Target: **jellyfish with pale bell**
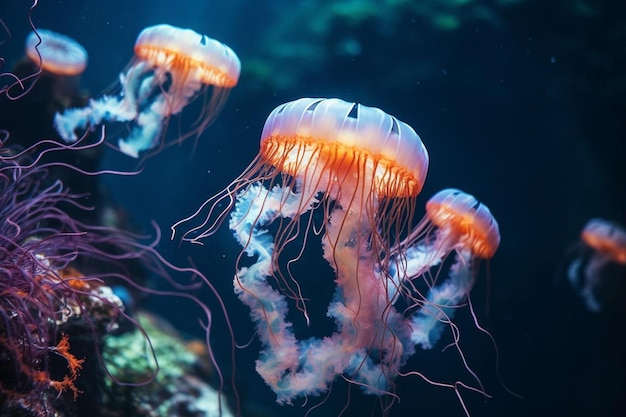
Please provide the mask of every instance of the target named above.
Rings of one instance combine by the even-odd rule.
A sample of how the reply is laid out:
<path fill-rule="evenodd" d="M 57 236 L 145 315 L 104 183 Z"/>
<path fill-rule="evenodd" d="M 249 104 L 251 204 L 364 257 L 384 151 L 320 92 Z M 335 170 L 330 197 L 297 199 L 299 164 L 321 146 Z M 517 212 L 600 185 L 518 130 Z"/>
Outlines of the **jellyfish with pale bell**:
<path fill-rule="evenodd" d="M 75 76 L 83 73 L 86 68 L 88 60 L 88 54 L 84 47 L 72 38 L 55 32 L 50 30 L 40 28 L 35 32 L 31 32 L 28 36 L 26 42 L 26 55 L 33 63 L 40 64 L 43 70 L 56 75 Z"/>
<path fill-rule="evenodd" d="M 477 264 L 480 260 L 493 258 L 500 243 L 500 234 L 498 224 L 488 207 L 480 202 L 473 196 L 457 189 L 450 188 L 439 191 L 429 199 L 426 205 L 426 215 L 403 243 L 405 248 L 401 252 L 393 251 L 390 271 L 397 288 L 409 302 L 410 308 L 418 310 L 412 318 L 412 341 L 425 349 L 430 349 L 438 342 L 445 328 L 450 325 L 456 311 L 466 303 L 475 282 Z M 446 268 L 448 276 L 443 282 L 439 282 L 444 273 L 440 265 L 451 256 L 455 257 L 452 264 Z M 431 281 L 430 270 L 437 268 L 436 276 Z M 421 293 L 423 286 L 428 290 L 425 301 Z"/>
<path fill-rule="evenodd" d="M 89 100 L 85 91 L 80 86 L 81 77 L 88 65 L 88 56 L 85 48 L 72 38 L 47 29 L 37 29 L 28 34 L 25 40 L 24 56 L 16 62 L 12 69 L 14 75 L 23 81 L 9 88 L 6 95 L 0 94 L 0 128 L 5 129 L 10 135 L 10 144 L 18 144 L 26 149 L 34 146 L 44 138 L 57 142 L 61 141 L 53 126 L 54 114 L 68 108 L 86 105 Z M 69 174 L 67 170 L 53 167 L 50 178 L 59 179 L 77 194 L 91 193 L 88 204 L 94 204 L 98 198 L 96 177 Z M 86 171 L 98 171 L 100 149 L 83 149 L 79 151 L 46 153 L 45 161 L 63 161 L 77 166 Z M 69 209 L 73 215 L 77 214 L 84 220 L 86 215 L 95 221 L 97 210 L 87 211 Z"/>
<path fill-rule="evenodd" d="M 53 82 L 53 89 L 54 99 L 64 106 L 68 106 L 77 101 L 75 97 L 79 95 L 80 78 L 88 66 L 88 54 L 85 48 L 77 41 L 65 35 L 46 29 L 38 29 L 28 34 L 25 45 L 25 55 L 34 65 L 42 69 L 42 78 L 46 78 L 46 82 Z M 41 78 L 38 82 L 44 82 Z"/>
<path fill-rule="evenodd" d="M 421 273 L 416 263 L 406 264 L 408 250 L 418 243 L 412 232 L 417 198 L 425 181 L 429 162 L 428 153 L 419 136 L 409 125 L 378 109 L 337 99 L 304 98 L 278 106 L 268 117 L 262 132 L 259 154 L 246 170 L 224 190 L 208 200 L 195 213 L 172 226 L 173 233 L 183 226 L 192 223 L 182 235 L 183 240 L 199 243 L 214 233 L 230 211 L 229 227 L 242 247 L 233 286 L 241 301 L 248 306 L 262 345 L 256 370 L 277 396 L 277 402 L 291 404 L 295 398 L 320 395 L 328 391 L 339 377 L 362 388 L 365 393 L 381 396 L 392 392 L 394 379 L 415 351 L 414 324 L 421 310 L 403 308 L 415 301 L 416 294 L 408 294 L 402 287 L 424 274 L 429 265 L 423 264 Z M 293 267 L 313 241 L 319 236 L 324 258 L 335 273 L 325 281 L 336 283 L 335 293 L 326 314 L 334 320 L 334 331 L 326 336 L 305 338 L 296 335 L 293 322 L 287 318 L 291 308 L 299 309 L 308 324 L 319 319 L 310 315 L 307 303 L 319 302 L 304 295 Z M 431 305 L 424 297 L 418 306 Z M 455 384 L 437 384 L 456 390 Z M 421 314 L 434 314 L 431 309 Z"/>
<path fill-rule="evenodd" d="M 199 136 L 218 115 L 226 100 L 229 92 L 238 82 L 241 66 L 238 58 L 231 48 L 224 44 L 192 30 L 163 24 L 145 28 L 137 38 L 134 49 L 135 55 L 129 66 L 120 76 L 120 92 L 116 95 L 105 95 L 96 100 L 91 100 L 87 107 L 70 109 L 56 115 L 55 126 L 60 136 L 67 142 L 75 142 L 83 130 L 90 129 L 104 122 L 120 122 L 128 124 L 128 135 L 118 140 L 117 146 L 125 154 L 135 158 L 142 152 L 160 147 L 169 120 L 172 116 L 179 115 L 187 105 L 200 96 L 205 95 L 201 112 L 189 131 L 177 138 L 179 142 L 191 136 Z"/>
<path fill-rule="evenodd" d="M 25 44 L 25 58 L 20 60 L 15 66 L 12 73 L 0 73 L 0 78 L 7 77 L 13 80 L 7 84 L 0 86 L 0 94 L 5 93 L 8 99 L 16 100 L 31 92 L 37 82 L 43 82 L 42 78 L 46 78 L 46 82 L 53 85 L 54 98 L 59 101 L 76 93 L 79 83 L 81 74 L 85 71 L 88 61 L 88 54 L 84 47 L 77 41 L 68 36 L 46 29 L 38 29 L 27 36 Z M 0 68 L 3 60 L 0 57 Z"/>

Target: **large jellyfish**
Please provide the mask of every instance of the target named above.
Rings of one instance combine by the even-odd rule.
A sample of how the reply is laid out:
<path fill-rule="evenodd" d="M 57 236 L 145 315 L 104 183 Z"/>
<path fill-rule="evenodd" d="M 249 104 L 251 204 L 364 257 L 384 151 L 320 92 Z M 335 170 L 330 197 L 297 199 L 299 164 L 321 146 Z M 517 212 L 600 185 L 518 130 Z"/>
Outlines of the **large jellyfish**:
<path fill-rule="evenodd" d="M 195 122 L 192 131 L 183 134 L 178 140 L 202 133 L 219 113 L 231 89 L 237 84 L 240 73 L 240 61 L 231 48 L 224 44 L 192 30 L 161 24 L 144 29 L 139 35 L 135 44 L 135 57 L 125 71 L 120 74 L 120 93 L 115 96 L 105 95 L 96 100 L 92 100 L 86 107 L 67 110 L 55 116 L 55 126 L 60 136 L 69 143 L 77 140 L 77 130 L 89 129 L 103 122 L 128 122 L 129 132 L 127 137 L 119 139 L 118 146 L 123 153 L 136 158 L 141 152 L 157 147 L 170 117 L 178 114 L 193 100 L 203 93 L 207 93 L 202 111 Z"/>
<path fill-rule="evenodd" d="M 430 203 L 429 213 L 435 226 L 419 223 L 416 233 L 411 233 L 417 196 L 422 189 L 428 168 L 428 154 L 420 138 L 411 127 L 379 109 L 335 99 L 304 98 L 278 106 L 269 116 L 263 129 L 259 156 L 226 190 L 205 203 L 195 214 L 173 225 L 173 231 L 206 211 L 206 220 L 183 234 L 183 239 L 198 243 L 213 233 L 224 219 L 224 209 L 217 207 L 226 201 L 232 209 L 229 226 L 243 248 L 234 282 L 235 293 L 250 308 L 263 348 L 255 369 L 277 395 L 278 403 L 290 403 L 297 397 L 324 394 L 338 376 L 362 387 L 367 394 L 382 395 L 393 390 L 393 381 L 415 349 L 431 333 L 441 333 L 441 323 L 450 323 L 450 310 L 459 307 L 473 284 L 471 262 L 477 257 L 492 256 L 499 242 L 498 227 L 487 209 L 470 196 L 456 191 L 436 196 Z M 315 233 L 322 236 L 323 256 L 335 273 L 336 291 L 326 313 L 335 321 L 335 331 L 327 337 L 299 339 L 288 316 L 290 305 L 296 304 L 308 323 L 312 321 L 293 266 L 303 256 L 304 248 L 295 243 Z M 417 280 L 424 279 L 427 271 L 451 252 L 457 252 L 459 259 L 449 271 L 449 280 L 431 290 L 452 295 L 424 297 L 414 290 Z M 255 259 L 251 265 L 243 266 L 246 256 Z M 457 390 L 455 384 L 438 384 Z M 427 329 L 424 317 L 431 319 Z"/>
<path fill-rule="evenodd" d="M 603 219 L 595 218 L 588 221 L 581 233 L 580 241 L 574 249 L 575 255 L 567 270 L 567 276 L 571 286 L 579 293 L 589 311 L 598 312 L 602 310 L 604 306 L 613 296 L 619 286 L 624 284 L 626 277 L 626 231 L 618 224 Z"/>

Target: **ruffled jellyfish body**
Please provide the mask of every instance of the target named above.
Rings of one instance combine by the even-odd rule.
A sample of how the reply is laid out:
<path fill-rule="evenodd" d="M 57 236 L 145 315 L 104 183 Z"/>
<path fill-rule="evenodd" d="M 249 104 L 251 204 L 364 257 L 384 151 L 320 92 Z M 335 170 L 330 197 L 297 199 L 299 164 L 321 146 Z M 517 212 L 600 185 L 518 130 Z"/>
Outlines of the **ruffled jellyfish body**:
<path fill-rule="evenodd" d="M 573 288 L 578 291 L 588 310 L 594 312 L 600 312 L 606 303 L 612 298 L 618 286 L 623 285 L 626 278 L 626 230 L 617 224 L 603 219 L 595 218 L 588 221 L 582 230 L 579 244 L 576 246 L 575 255 L 568 268 L 567 273 L 568 280 Z"/>
<path fill-rule="evenodd" d="M 259 155 L 243 175 L 221 194 L 208 201 L 208 219 L 182 236 L 195 243 L 212 233 L 221 220 L 221 213 L 215 214 L 219 202 L 235 199 L 229 225 L 245 254 L 257 260 L 250 266 L 240 266 L 234 281 L 235 291 L 250 310 L 263 346 L 256 370 L 277 395 L 279 403 L 289 403 L 298 396 L 318 395 L 328 390 L 339 374 L 362 386 L 367 393 L 381 395 L 388 392 L 399 369 L 414 351 L 410 338 L 410 322 L 390 304 L 390 285 L 394 285 L 385 270 L 384 254 L 391 250 L 391 242 L 400 235 L 406 234 L 412 221 L 416 197 L 422 188 L 428 168 L 428 154 L 419 137 L 411 127 L 379 109 L 337 99 L 303 98 L 277 107 L 269 116 L 263 129 Z M 281 253 L 297 238 L 313 232 L 314 213 L 322 213 L 322 241 L 325 259 L 335 272 L 336 293 L 327 314 L 335 320 L 336 331 L 327 337 L 300 340 L 295 336 L 292 323 L 287 320 L 289 300 L 293 300 L 307 320 L 311 320 L 296 277 L 291 274 L 289 265 L 298 259 L 282 260 Z M 195 215 L 181 221 L 174 228 L 200 215 L 201 209 Z"/>
<path fill-rule="evenodd" d="M 31 61 L 37 64 L 41 63 L 42 70 L 58 75 L 75 76 L 83 73 L 87 65 L 88 59 L 88 54 L 84 47 L 70 37 L 45 29 L 37 29 L 37 32 L 31 32 L 28 36 L 26 42 L 26 54 Z"/>
<path fill-rule="evenodd" d="M 103 122 L 128 122 L 130 132 L 127 138 L 119 139 L 118 146 L 122 152 L 132 157 L 138 157 L 139 153 L 157 147 L 170 117 L 179 114 L 192 101 L 203 93 L 209 94 L 191 131 L 182 135 L 179 140 L 202 133 L 219 113 L 227 97 L 229 90 L 237 84 L 240 72 L 240 61 L 234 52 L 227 46 L 213 39 L 190 30 L 163 24 L 146 28 L 139 35 L 135 44 L 135 57 L 129 66 L 120 76 L 121 92 L 115 96 L 106 95 L 96 100 L 92 100 L 87 107 L 68 110 L 55 116 L 55 126 L 60 136 L 69 143 L 77 140 L 77 130 L 91 128 Z"/>

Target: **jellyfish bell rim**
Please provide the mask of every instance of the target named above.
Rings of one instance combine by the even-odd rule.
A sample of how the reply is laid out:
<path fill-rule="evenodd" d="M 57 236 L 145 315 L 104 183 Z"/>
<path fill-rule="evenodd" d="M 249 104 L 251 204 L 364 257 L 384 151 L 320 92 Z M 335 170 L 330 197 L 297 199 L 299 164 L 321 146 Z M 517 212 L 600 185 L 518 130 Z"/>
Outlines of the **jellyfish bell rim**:
<path fill-rule="evenodd" d="M 36 32 L 30 32 L 26 39 L 25 46 L 25 52 L 27 57 L 34 63 L 38 65 L 41 63 L 42 69 L 52 74 L 64 76 L 76 76 L 81 74 L 85 71 L 88 61 L 88 54 L 85 48 L 79 43 L 71 37 L 55 32 L 51 30 L 38 28 Z M 41 43 L 38 42 L 41 37 Z"/>
<path fill-rule="evenodd" d="M 337 98 L 300 98 L 277 106 L 268 116 L 263 128 L 260 141 L 260 155 L 266 162 L 291 175 L 300 175 L 294 162 L 289 159 L 289 153 L 297 153 L 301 158 L 304 154 L 317 152 L 328 160 L 338 160 L 350 155 L 374 168 L 377 193 L 385 197 L 413 197 L 418 195 L 424 185 L 429 165 L 429 157 L 428 152 L 420 137 L 411 126 L 378 108 L 347 101 Z"/>
<path fill-rule="evenodd" d="M 619 264 L 626 265 L 626 230 L 616 223 L 599 218 L 592 218 L 584 226 L 581 233 L 581 238 L 585 244 L 597 251 L 607 255 L 613 260 Z"/>
<path fill-rule="evenodd" d="M 434 194 L 426 204 L 427 215 L 433 223 L 440 228 L 453 227 L 460 235 L 465 236 L 471 245 L 472 252 L 479 258 L 488 259 L 493 257 L 500 244 L 500 235 L 498 223 L 487 206 L 479 201 L 472 195 L 455 188 L 446 188 Z"/>
<path fill-rule="evenodd" d="M 167 24 L 158 24 L 144 28 L 139 34 L 134 45 L 135 56 L 157 67 L 164 67 L 178 66 L 187 71 L 191 68 L 197 70 L 202 83 L 224 88 L 233 88 L 238 82 L 241 71 L 241 63 L 235 52 L 226 44 L 190 29 L 182 28 Z"/>

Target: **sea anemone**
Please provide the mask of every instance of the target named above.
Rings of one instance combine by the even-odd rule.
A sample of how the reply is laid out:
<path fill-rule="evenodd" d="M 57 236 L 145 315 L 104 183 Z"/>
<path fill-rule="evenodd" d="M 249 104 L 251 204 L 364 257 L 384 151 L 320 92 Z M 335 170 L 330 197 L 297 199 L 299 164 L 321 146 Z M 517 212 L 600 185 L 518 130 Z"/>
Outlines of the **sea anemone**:
<path fill-rule="evenodd" d="M 48 174 L 51 167 L 74 169 L 77 175 L 100 175 L 111 171 L 86 172 L 61 162 L 42 163 L 42 154 L 81 149 L 81 144 L 66 145 L 45 141 L 19 152 L 3 146 L 0 139 L 0 415 L 19 415 L 42 417 L 74 414 L 57 410 L 81 409 L 81 399 L 86 397 L 85 406 L 99 400 L 97 387 L 103 387 L 106 374 L 115 384 L 132 387 L 141 386 L 154 380 L 159 368 L 155 358 L 154 374 L 138 379 L 124 380 L 110 371 L 101 353 L 105 337 L 113 337 L 112 331 L 118 329 L 123 321 L 129 323 L 143 335 L 148 352 L 155 356 L 149 337 L 138 321 L 125 312 L 122 301 L 107 285 L 119 281 L 141 293 L 186 299 L 201 309 L 205 317 L 200 324 L 205 331 L 208 354 L 220 382 L 220 393 L 224 382 L 211 350 L 210 330 L 212 315 L 208 307 L 187 291 L 208 285 L 218 299 L 230 330 L 231 342 L 234 347 L 234 339 L 223 303 L 208 279 L 194 268 L 179 267 L 170 263 L 154 249 L 161 237 L 155 224 L 156 236 L 146 244 L 145 238 L 116 228 L 86 224 L 68 213 L 91 209 L 80 204 L 80 195 L 70 193 L 62 182 Z M 162 279 L 160 289 L 147 288 L 135 280 L 138 269 Z M 176 281 L 170 273 L 191 276 L 191 281 L 187 285 Z M 220 395 L 216 395 L 219 410 L 226 411 Z M 82 385 L 81 370 L 92 377 Z"/>

